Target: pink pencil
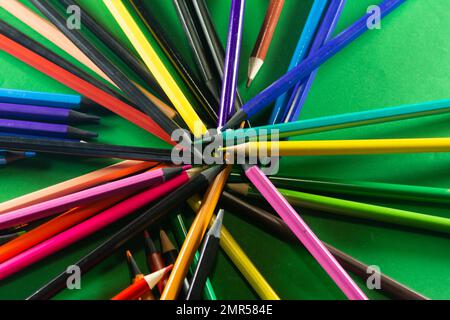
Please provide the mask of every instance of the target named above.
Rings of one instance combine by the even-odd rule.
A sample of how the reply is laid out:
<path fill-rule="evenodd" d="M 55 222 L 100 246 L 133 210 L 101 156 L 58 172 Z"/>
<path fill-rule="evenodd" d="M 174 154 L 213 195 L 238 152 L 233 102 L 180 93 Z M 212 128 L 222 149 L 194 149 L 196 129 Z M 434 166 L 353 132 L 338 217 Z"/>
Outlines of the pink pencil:
<path fill-rule="evenodd" d="M 179 167 L 175 168 L 163 168 L 149 171 L 144 173 L 84 190 L 71 194 L 19 209 L 5 213 L 0 216 L 0 230 L 44 218 L 87 203 L 107 197 L 116 195 L 122 192 L 133 191 L 137 191 L 143 188 L 150 187 L 163 182 L 172 177 L 181 173 L 183 169 Z"/>
<path fill-rule="evenodd" d="M 257 166 L 247 166 L 245 172 L 247 176 L 253 184 L 285 222 L 291 230 L 316 260 L 329 275 L 348 298 L 352 300 L 366 300 L 368 299 L 358 286 L 354 282 L 323 244 L 283 196 L 279 192 L 272 183 Z"/>
<path fill-rule="evenodd" d="M 0 264 L 0 281 L 30 265 L 88 236 L 95 232 L 143 207 L 149 203 L 167 194 L 188 181 L 190 177 L 187 171 L 183 173 L 157 187 L 141 192 L 89 219 L 49 239 L 39 244 Z"/>

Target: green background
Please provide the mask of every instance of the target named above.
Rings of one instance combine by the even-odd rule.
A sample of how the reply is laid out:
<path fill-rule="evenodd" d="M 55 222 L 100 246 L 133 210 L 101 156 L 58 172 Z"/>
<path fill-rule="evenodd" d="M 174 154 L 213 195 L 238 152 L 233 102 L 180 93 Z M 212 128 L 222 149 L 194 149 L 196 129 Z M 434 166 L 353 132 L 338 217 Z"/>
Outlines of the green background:
<path fill-rule="evenodd" d="M 409 0 L 383 21 L 381 30 L 371 30 L 321 67 L 302 114 L 304 119 L 333 114 L 448 98 L 450 94 L 450 25 L 448 0 L 419 1 Z M 320 238 L 370 265 L 377 265 L 388 275 L 433 299 L 448 299 L 450 295 L 450 241 L 448 236 L 355 219 L 344 218 L 299 208 L 299 212 Z M 346 299 L 343 295 L 301 245 L 288 245 L 232 214 L 226 214 L 225 224 L 282 299 Z M 286 158 L 282 160 L 280 174 L 288 176 L 341 178 L 443 187 L 449 188 L 450 155 L 430 154 Z M 239 83 L 242 96 L 248 100 L 284 73 L 313 1 L 309 0 L 286 0 L 286 4 L 264 67 L 249 90 L 245 89 L 248 60 L 269 0 L 251 0 L 247 3 Z M 108 165 L 112 161 L 40 155 L 37 159 L 16 163 L 0 170 L 0 201 L 7 200 Z M 0 299 L 23 299 L 97 245 L 124 224 L 123 220 L 0 283 Z M 425 118 L 306 136 L 301 139 L 332 139 L 442 137 L 448 136 L 448 115 Z M 122 250 L 82 277 L 82 290 L 64 291 L 55 298 L 61 299 L 107 299 L 129 284 L 128 271 Z M 0 87 L 68 93 L 73 93 L 69 89 L 1 51 Z M 148 146 L 165 145 L 135 126 L 99 109 L 94 112 L 103 115 L 101 127 L 84 127 L 100 131 L 100 142 Z M 256 295 L 227 258 L 221 252 L 212 280 L 219 299 L 255 299 Z M 148 0 L 148 7 L 159 19 L 186 58 L 194 65 L 171 1 L 167 0 Z M 81 5 L 132 48 L 100 0 L 82 0 Z M 385 202 L 359 198 L 359 200 L 450 218 L 448 207 L 425 203 Z M 207 0 L 223 44 L 226 40 L 230 0 Z M 380 1 L 368 0 L 348 0 L 337 28 L 338 33 L 366 12 L 366 7 Z M 67 55 L 0 8 L 0 17 L 73 62 Z M 125 246 L 134 252 L 141 267 L 145 270 L 142 239 L 136 239 Z M 386 299 L 384 295 L 368 290 L 359 279 L 355 278 L 371 299 Z"/>

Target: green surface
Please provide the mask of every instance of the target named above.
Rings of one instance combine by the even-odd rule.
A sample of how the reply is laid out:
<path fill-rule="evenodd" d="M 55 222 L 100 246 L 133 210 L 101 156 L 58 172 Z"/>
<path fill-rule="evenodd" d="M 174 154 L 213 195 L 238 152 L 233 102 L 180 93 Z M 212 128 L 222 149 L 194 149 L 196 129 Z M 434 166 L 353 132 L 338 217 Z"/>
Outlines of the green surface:
<path fill-rule="evenodd" d="M 333 114 L 446 98 L 450 96 L 450 43 L 447 38 L 450 33 L 449 0 L 420 1 L 409 0 L 383 21 L 381 30 L 370 31 L 324 65 L 320 70 L 302 115 L 304 119 Z M 383 272 L 433 299 L 450 299 L 450 239 L 442 235 L 354 219 L 337 217 L 307 210 L 298 210 L 321 239 L 371 265 L 378 265 Z M 345 299 L 328 277 L 301 246 L 288 245 L 231 214 L 225 214 L 225 224 L 276 291 L 284 299 Z M 282 175 L 368 180 L 449 188 L 450 154 L 412 154 L 407 155 L 286 158 L 282 160 L 281 171 Z M 250 0 L 247 5 L 239 83 L 243 98 L 247 100 L 283 74 L 286 69 L 312 2 L 303 0 L 286 0 L 286 5 L 265 65 L 249 91 L 245 89 L 247 61 L 258 33 L 268 0 Z M 0 169 L 0 200 L 6 200 L 107 165 L 110 161 L 40 156 L 36 159 L 22 162 Z M 90 250 L 123 224 L 119 222 L 109 228 L 74 245 L 1 283 L 0 299 L 22 299 Z M 448 136 L 448 115 L 305 136 L 301 139 L 436 137 Z M 108 299 L 130 282 L 123 249 L 83 277 L 82 290 L 61 292 L 57 299 Z M 1 70 L 0 87 L 71 93 L 69 89 L 0 51 Z M 100 127 L 100 141 L 119 144 L 159 146 L 163 145 L 144 131 L 106 112 Z M 212 280 L 217 296 L 224 299 L 252 299 L 257 297 L 227 258 L 221 253 Z M 171 2 L 167 0 L 148 0 L 149 8 L 156 13 L 185 56 L 190 57 L 189 50 Z M 222 41 L 226 42 L 229 0 L 207 0 Z M 374 2 L 369 0 L 348 0 L 338 27 L 339 32 L 365 13 L 366 8 Z M 110 28 L 129 45 L 100 0 L 82 0 L 82 4 L 104 24 Z M 450 217 L 448 207 L 431 204 L 412 204 L 391 201 L 379 204 L 431 214 Z M 14 25 L 53 50 L 53 46 L 0 8 L 0 18 Z M 140 265 L 144 269 L 143 239 L 136 239 L 125 247 L 134 251 Z M 365 289 L 371 299 L 386 299 L 381 294 Z M 359 201 L 370 200 L 359 197 Z"/>

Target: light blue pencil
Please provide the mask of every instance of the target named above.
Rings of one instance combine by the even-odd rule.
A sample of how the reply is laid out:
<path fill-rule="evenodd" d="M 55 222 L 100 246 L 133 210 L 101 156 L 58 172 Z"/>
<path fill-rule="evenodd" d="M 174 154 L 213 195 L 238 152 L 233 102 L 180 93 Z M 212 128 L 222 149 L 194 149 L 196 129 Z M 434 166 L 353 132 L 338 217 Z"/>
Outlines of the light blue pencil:
<path fill-rule="evenodd" d="M 21 90 L 0 88 L 0 102 L 5 103 L 23 104 L 32 105 L 39 105 L 49 107 L 55 107 L 59 108 L 74 109 L 79 108 L 81 103 L 83 102 L 83 98 L 79 95 L 67 94 L 58 94 L 52 93 Z"/>
<path fill-rule="evenodd" d="M 343 9 L 346 0 L 336 0 L 331 2 L 317 32 L 308 54 L 308 57 L 315 53 L 319 49 L 331 38 Z M 290 99 L 286 106 L 280 122 L 288 122 L 297 121 L 304 104 L 317 74 L 318 68 L 310 74 L 310 76 L 297 84 L 292 92 Z"/>
<path fill-rule="evenodd" d="M 327 0 L 315 0 L 312 7 L 306 22 L 304 28 L 293 55 L 289 66 L 288 71 L 297 66 L 307 55 L 324 12 L 328 2 Z M 268 124 L 280 123 L 289 99 L 292 93 L 292 90 L 282 95 L 277 99 Z"/>

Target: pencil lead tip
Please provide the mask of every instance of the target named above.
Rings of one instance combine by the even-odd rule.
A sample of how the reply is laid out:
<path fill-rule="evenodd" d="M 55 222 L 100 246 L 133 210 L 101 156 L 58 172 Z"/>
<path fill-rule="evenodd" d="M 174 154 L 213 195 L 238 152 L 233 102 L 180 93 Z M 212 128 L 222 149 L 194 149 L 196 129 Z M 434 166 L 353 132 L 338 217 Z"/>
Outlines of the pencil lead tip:
<path fill-rule="evenodd" d="M 249 61 L 248 73 L 248 77 L 247 88 L 249 88 L 252 82 L 255 78 L 262 66 L 264 62 L 265 61 L 261 59 L 256 57 L 251 57 Z"/>
<path fill-rule="evenodd" d="M 149 232 L 146 230 L 144 231 L 145 243 L 145 250 L 147 255 L 149 255 L 158 252 L 158 251 L 155 244 L 150 236 Z"/>
<path fill-rule="evenodd" d="M 254 79 L 251 79 L 249 78 L 246 84 L 246 88 L 249 88 L 250 87 L 253 80 Z"/>
<path fill-rule="evenodd" d="M 176 250 L 175 246 L 173 244 L 164 230 L 160 230 L 160 238 L 162 250 L 163 254 L 164 253 L 171 251 Z"/>

